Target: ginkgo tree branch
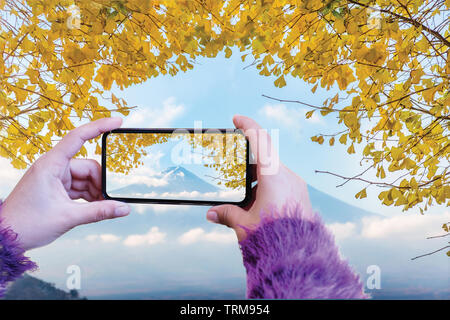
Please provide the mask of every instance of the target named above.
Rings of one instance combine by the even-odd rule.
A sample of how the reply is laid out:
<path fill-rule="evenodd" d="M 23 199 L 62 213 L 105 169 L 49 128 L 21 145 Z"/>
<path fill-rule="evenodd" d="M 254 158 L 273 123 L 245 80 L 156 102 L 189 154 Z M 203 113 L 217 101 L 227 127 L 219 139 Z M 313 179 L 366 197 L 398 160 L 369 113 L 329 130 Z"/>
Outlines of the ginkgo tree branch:
<path fill-rule="evenodd" d="M 326 90 L 337 88 L 348 95 L 346 100 L 340 99 L 338 93 L 334 98 L 325 100 L 323 106 L 308 102 L 265 97 L 280 102 L 294 102 L 311 109 L 305 116 L 310 118 L 317 109 L 323 116 L 332 112 L 343 126 L 336 134 L 316 136 L 313 140 L 323 145 L 325 136 L 332 146 L 338 138 L 341 145 L 349 145 L 347 152 L 356 154 L 354 144 L 362 144 L 362 157 L 376 169 L 378 179 L 386 178 L 385 167 L 391 172 L 405 170 L 410 176 L 399 174 L 401 186 L 413 186 L 380 193 L 379 199 L 392 204 L 392 198 L 408 209 L 420 202 L 425 205 L 433 200 L 440 204 L 448 202 L 449 182 L 445 165 L 448 161 L 449 115 L 449 81 L 446 58 L 449 37 L 443 35 L 448 25 L 446 15 L 450 9 L 448 1 L 432 0 L 426 2 L 401 0 L 388 2 L 380 0 L 324 1 L 314 2 L 303 0 L 284 6 L 270 2 L 228 1 L 211 3 L 204 0 L 167 2 L 164 6 L 153 4 L 144 7 L 137 1 L 111 3 L 86 1 L 76 2 L 82 17 L 79 28 L 70 29 L 66 26 L 69 3 L 56 0 L 53 6 L 42 6 L 37 3 L 7 0 L 0 3 L 0 8 L 5 14 L 0 22 L 0 33 L 6 57 L 0 82 L 0 108 L 7 119 L 0 121 L 2 133 L 0 142 L 10 153 L 0 149 L 1 155 L 11 159 L 15 168 L 25 168 L 19 160 L 31 161 L 57 137 L 61 137 L 77 118 L 96 119 L 117 111 L 127 116 L 129 110 L 123 100 L 106 98 L 103 94 L 114 86 L 122 89 L 168 73 L 173 76 L 179 72 L 194 68 L 199 57 L 215 57 L 224 50 L 226 59 L 232 54 L 251 55 L 261 75 L 277 77 L 274 83 L 278 88 L 287 85 L 286 80 L 293 77 L 314 84 L 313 93 L 319 85 Z M 377 28 L 370 28 L 369 6 L 382 10 L 381 15 L 385 18 Z M 9 120 L 20 123 L 17 130 Z M 25 111 L 36 106 L 42 110 Z"/>
<path fill-rule="evenodd" d="M 448 40 L 442 35 L 436 31 L 432 29 L 431 29 L 418 21 L 408 17 L 406 17 L 396 13 L 389 10 L 383 9 L 378 8 L 352 0 L 348 0 L 349 2 L 369 9 L 387 14 L 396 18 L 402 21 L 407 22 L 413 25 L 413 26 L 421 28 L 431 34 L 440 41 L 448 47 L 450 48 L 450 41 Z"/>
<path fill-rule="evenodd" d="M 265 95 L 266 94 L 262 94 L 262 98 L 263 97 L 280 102 L 293 103 L 300 104 L 318 110 L 324 110 L 334 112 L 349 112 L 353 113 L 356 111 L 355 110 L 335 109 L 331 109 L 324 107 L 322 107 L 297 100 L 293 100 L 281 99 Z"/>
<path fill-rule="evenodd" d="M 315 173 L 322 173 L 327 174 L 343 179 L 347 181 L 357 180 L 358 181 L 364 182 L 370 185 L 374 185 L 382 187 L 392 188 L 405 189 L 409 189 L 409 187 L 404 187 L 399 185 L 395 185 L 392 183 L 387 183 L 379 181 L 373 181 L 365 179 L 360 177 L 361 174 L 356 175 L 351 177 L 345 176 L 335 173 L 328 171 L 319 170 L 315 170 Z M 419 185 L 418 186 L 419 188 L 424 187 L 440 179 L 441 177 L 439 176 L 434 178 Z M 450 172 L 446 172 L 445 176 L 450 175 Z M 343 185 L 344 184 L 340 184 L 335 187 L 339 187 Z"/>
<path fill-rule="evenodd" d="M 450 248 L 450 245 L 446 245 L 448 246 L 445 246 L 439 249 L 429 253 L 421 255 L 411 258 L 411 260 L 415 260 L 419 258 L 422 258 L 423 257 L 432 255 L 445 249 Z"/>
<path fill-rule="evenodd" d="M 443 238 L 443 237 L 450 236 L 450 233 L 445 234 L 436 236 L 432 236 L 425 238 L 428 239 Z"/>

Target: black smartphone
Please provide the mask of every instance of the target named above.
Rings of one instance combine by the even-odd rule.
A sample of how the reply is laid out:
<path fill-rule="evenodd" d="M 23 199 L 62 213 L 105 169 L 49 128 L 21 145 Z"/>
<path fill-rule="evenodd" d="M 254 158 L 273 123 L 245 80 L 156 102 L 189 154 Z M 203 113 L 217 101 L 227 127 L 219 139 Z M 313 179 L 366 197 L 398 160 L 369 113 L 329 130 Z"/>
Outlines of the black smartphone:
<path fill-rule="evenodd" d="M 251 195 L 251 171 L 249 167 L 250 151 L 249 141 L 239 129 L 146 129 L 120 128 L 102 135 L 102 191 L 105 199 L 136 203 L 183 204 L 202 205 L 234 204 L 240 206 L 244 206 L 249 202 Z"/>

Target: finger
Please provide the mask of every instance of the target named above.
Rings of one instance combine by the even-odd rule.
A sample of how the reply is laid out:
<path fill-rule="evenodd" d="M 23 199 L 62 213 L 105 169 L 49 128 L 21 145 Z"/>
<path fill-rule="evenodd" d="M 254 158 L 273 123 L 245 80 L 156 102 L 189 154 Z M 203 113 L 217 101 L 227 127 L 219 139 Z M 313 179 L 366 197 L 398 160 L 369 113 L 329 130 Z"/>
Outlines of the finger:
<path fill-rule="evenodd" d="M 279 163 L 278 153 L 273 147 L 272 141 L 270 136 L 266 130 L 261 128 L 261 126 L 254 120 L 248 117 L 239 115 L 235 115 L 232 120 L 237 128 L 242 130 L 249 140 L 251 151 L 253 153 L 254 159 L 257 165 L 257 175 L 259 176 L 261 172 L 261 168 L 267 168 L 267 171 L 274 172 L 279 171 L 273 169 L 278 167 Z"/>
<path fill-rule="evenodd" d="M 78 191 L 86 191 L 90 193 L 93 198 L 98 199 L 100 198 L 101 194 L 101 189 L 97 188 L 90 180 L 74 180 L 73 178 L 71 186 L 71 190 Z"/>
<path fill-rule="evenodd" d="M 256 151 L 257 149 L 258 143 L 257 136 L 257 132 L 262 129 L 261 126 L 252 119 L 248 117 L 240 115 L 235 115 L 233 118 L 233 122 L 236 128 L 242 130 L 249 140 L 251 149 Z"/>
<path fill-rule="evenodd" d="M 101 179 L 101 166 L 96 160 L 88 159 L 70 159 L 70 171 L 73 179 L 80 180 L 89 180 L 93 183 L 96 188 L 101 189 L 102 180 Z"/>
<path fill-rule="evenodd" d="M 99 199 L 98 198 L 93 196 L 89 191 L 83 191 L 73 190 L 69 190 L 68 193 L 69 196 L 72 200 L 83 199 L 89 202 L 95 201 Z"/>
<path fill-rule="evenodd" d="M 70 132 L 54 147 L 52 151 L 56 153 L 60 153 L 68 159 L 70 159 L 77 154 L 85 142 L 96 137 L 105 132 L 107 132 L 120 127 L 123 119 L 116 117 L 112 118 L 105 118 L 85 124 L 75 129 Z"/>
<path fill-rule="evenodd" d="M 234 205 L 221 205 L 210 208 L 207 213 L 207 219 L 212 222 L 225 225 L 231 228 L 235 228 L 239 223 L 242 216 L 246 212 L 241 208 Z"/>
<path fill-rule="evenodd" d="M 83 203 L 77 204 L 76 212 L 75 217 L 75 221 L 76 225 L 86 224 L 91 223 L 98 222 L 104 220 L 127 216 L 130 212 L 131 208 L 125 203 L 109 200 L 105 200 L 101 201 L 96 201 L 87 203 Z"/>

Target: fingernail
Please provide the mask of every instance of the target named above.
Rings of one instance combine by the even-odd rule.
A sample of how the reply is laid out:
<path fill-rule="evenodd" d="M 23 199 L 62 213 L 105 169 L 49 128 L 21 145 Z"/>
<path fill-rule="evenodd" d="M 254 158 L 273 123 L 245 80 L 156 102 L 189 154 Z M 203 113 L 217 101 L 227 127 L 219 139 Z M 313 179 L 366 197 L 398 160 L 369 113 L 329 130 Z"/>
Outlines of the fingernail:
<path fill-rule="evenodd" d="M 208 211 L 207 214 L 207 220 L 208 220 L 214 223 L 218 223 L 219 222 L 218 218 L 218 214 L 214 211 Z"/>
<path fill-rule="evenodd" d="M 116 206 L 114 213 L 116 217 L 119 217 L 128 215 L 130 212 L 130 207 L 127 205 L 122 205 L 117 207 Z"/>

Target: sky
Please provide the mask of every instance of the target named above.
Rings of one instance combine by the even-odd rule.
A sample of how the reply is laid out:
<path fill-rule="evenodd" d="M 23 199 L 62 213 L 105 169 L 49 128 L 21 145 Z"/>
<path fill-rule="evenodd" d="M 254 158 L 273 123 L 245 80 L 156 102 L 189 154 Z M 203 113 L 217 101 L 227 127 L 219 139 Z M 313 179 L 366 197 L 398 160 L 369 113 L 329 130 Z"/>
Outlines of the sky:
<path fill-rule="evenodd" d="M 246 68 L 252 61 L 241 62 L 239 53 L 235 51 L 229 60 L 222 56 L 199 59 L 192 70 L 175 76 L 160 76 L 121 91 L 116 88 L 112 90 L 116 96 L 124 97 L 130 106 L 137 106 L 124 121 L 123 127 L 157 127 L 190 128 L 200 121 L 204 128 L 233 128 L 232 115 L 242 114 L 253 118 L 274 137 L 278 136 L 280 160 L 313 187 L 346 203 L 377 214 L 353 221 L 329 223 L 328 227 L 334 233 L 341 252 L 365 281 L 368 275 L 367 268 L 371 265 L 378 265 L 383 272 L 382 287 L 398 291 L 397 297 L 408 292 L 429 294 L 430 290 L 440 297 L 448 295 L 450 267 L 449 260 L 443 252 L 421 259 L 410 261 L 414 256 L 435 250 L 446 244 L 445 239 L 426 240 L 426 237 L 442 234 L 441 224 L 450 220 L 449 210 L 444 207 L 435 206 L 421 216 L 416 208 L 403 213 L 400 207 L 384 207 L 376 197 L 381 190 L 374 187 L 368 188 L 366 199 L 355 199 L 354 195 L 366 186 L 352 181 L 340 187 L 335 186 L 343 182 L 331 175 L 315 173 L 316 169 L 346 175 L 354 175 L 362 170 L 358 154 L 348 155 L 345 147 L 338 144 L 332 147 L 311 142 L 310 137 L 319 133 L 332 133 L 342 130 L 333 114 L 324 117 L 317 115 L 305 120 L 305 113 L 309 110 L 297 104 L 280 103 L 263 97 L 263 95 L 321 105 L 324 100 L 335 95 L 336 89 L 311 91 L 312 85 L 287 77 L 287 87 L 277 88 L 273 85 L 274 78 L 260 76 L 254 66 Z M 205 294 L 212 290 L 210 297 L 222 297 L 218 292 L 241 298 L 245 293 L 245 274 L 235 236 L 228 228 L 205 222 L 206 207 L 148 205 L 134 205 L 132 214 L 121 221 L 109 221 L 81 227 L 70 232 L 49 246 L 31 251 L 29 255 L 40 264 L 40 270 L 34 274 L 64 289 L 67 276 L 66 267 L 72 264 L 81 265 L 84 282 L 80 293 L 93 297 L 111 297 L 116 294 L 136 295 L 157 289 L 166 292 L 156 297 L 185 297 L 196 290 Z M 6 159 L 0 159 L 0 196 L 5 198 L 23 173 L 10 168 Z"/>

